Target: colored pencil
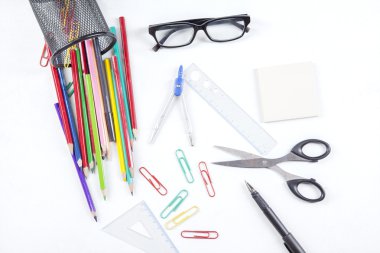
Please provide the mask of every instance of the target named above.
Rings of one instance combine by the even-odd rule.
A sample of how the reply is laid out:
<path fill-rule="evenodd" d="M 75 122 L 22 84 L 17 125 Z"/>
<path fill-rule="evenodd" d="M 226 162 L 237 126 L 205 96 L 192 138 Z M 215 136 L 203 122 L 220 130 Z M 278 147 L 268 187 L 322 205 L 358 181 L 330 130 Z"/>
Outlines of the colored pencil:
<path fill-rule="evenodd" d="M 85 87 L 88 98 L 88 103 L 90 111 L 90 117 L 92 125 L 92 129 L 93 133 L 95 149 L 95 158 L 98 170 L 98 174 L 101 192 L 105 200 L 106 198 L 106 189 L 104 175 L 103 171 L 102 158 L 101 149 L 98 130 L 97 124 L 96 119 L 97 121 L 96 115 L 93 95 L 91 79 L 90 74 L 86 74 L 85 77 L 86 81 L 85 83 Z"/>
<path fill-rule="evenodd" d="M 83 40 L 80 44 L 81 48 L 81 58 L 83 63 L 82 66 L 83 69 L 84 85 L 86 81 L 86 75 L 89 74 L 89 73 L 86 50 L 84 41 Z M 88 96 L 85 89 L 86 104 L 88 119 L 88 123 L 90 135 L 91 146 L 91 150 L 93 155 L 93 160 L 94 158 L 96 153 L 95 150 L 94 139 L 93 135 L 92 126 L 90 118 L 90 113 L 88 101 Z M 95 162 L 94 160 L 94 164 L 91 169 L 92 173 L 96 172 L 95 171 Z"/>
<path fill-rule="evenodd" d="M 78 136 L 81 154 L 82 154 L 82 167 L 84 175 L 87 177 L 89 172 L 88 168 L 88 164 L 86 146 L 84 127 L 83 118 L 82 105 L 80 85 L 77 59 L 76 52 L 73 48 L 70 51 L 70 58 L 72 69 L 72 74 L 74 90 L 75 102 L 77 121 Z"/>
<path fill-rule="evenodd" d="M 73 140 L 71 131 L 68 119 L 67 112 L 65 105 L 64 99 L 62 93 L 61 84 L 60 86 L 60 81 L 57 69 L 51 64 L 50 65 L 53 78 L 56 92 L 59 105 L 61 109 L 61 114 L 63 125 L 64 130 L 69 150 L 72 155 L 73 153 Z"/>
<path fill-rule="evenodd" d="M 120 80 L 120 75 L 118 69 L 118 65 L 117 58 L 116 56 L 112 56 L 112 64 L 114 72 L 117 95 L 119 103 L 120 112 L 121 112 L 122 125 L 122 129 L 127 129 L 126 116 L 126 112 L 122 109 L 125 108 L 123 103 L 124 103 L 122 95 L 122 92 Z M 130 173 L 130 166 L 131 162 L 129 158 L 131 157 L 131 149 L 129 137 L 127 131 L 123 131 L 123 133 L 125 141 L 126 158 L 128 162 L 128 164 L 126 172 L 126 179 L 131 193 L 133 196 L 133 180 Z"/>
<path fill-rule="evenodd" d="M 126 181 L 126 168 L 124 154 L 125 145 L 124 142 L 124 137 L 122 137 L 122 132 L 121 134 L 122 126 L 119 108 L 118 101 L 117 97 L 115 97 L 115 93 L 114 86 L 116 89 L 113 79 L 111 68 L 111 64 L 110 59 L 105 59 L 104 62 L 109 90 L 111 106 L 111 108 L 113 115 L 113 120 L 115 128 L 115 138 L 117 149 L 119 160 L 121 174 L 124 181 Z"/>
<path fill-rule="evenodd" d="M 76 170 L 82 186 L 83 191 L 85 195 L 88 206 L 92 215 L 95 220 L 96 221 L 97 221 L 96 210 L 93 200 L 86 181 L 84 175 L 81 170 L 77 164 L 76 160 L 73 154 L 71 154 Z M 63 122 L 63 120 L 61 116 L 62 114 L 62 112 L 58 103 L 55 103 L 54 105 L 63 131 L 64 131 Z"/>
<path fill-rule="evenodd" d="M 77 163 L 79 167 L 82 167 L 82 161 L 79 142 L 78 139 L 77 129 L 76 129 L 74 116 L 71 107 L 70 103 L 69 98 L 65 90 L 65 82 L 63 74 L 61 68 L 57 68 L 57 70 L 59 78 L 65 106 L 68 118 L 68 123 L 69 121 L 70 128 L 72 135 L 74 147 L 74 155 L 76 159 Z"/>
<path fill-rule="evenodd" d="M 99 130 L 99 134 L 100 142 L 102 150 L 102 156 L 106 156 L 109 149 L 108 136 L 106 128 L 105 120 L 104 116 L 105 116 L 99 80 L 99 76 L 98 72 L 95 58 L 95 54 L 92 40 L 86 40 L 85 42 L 88 61 L 89 68 L 91 77 L 93 96 L 96 110 L 97 126 Z M 92 128 L 96 128 L 95 127 L 92 123 Z M 95 140 L 95 135 L 94 138 Z"/>
<path fill-rule="evenodd" d="M 124 66 L 125 70 L 128 89 L 128 99 L 131 117 L 134 138 L 136 138 L 137 134 L 137 123 L 136 116 L 134 99 L 133 90 L 132 80 L 130 68 L 130 62 L 128 46 L 127 34 L 126 29 L 125 18 L 123 17 L 119 17 L 120 29 L 121 34 L 124 60 Z"/>
<path fill-rule="evenodd" d="M 121 57 L 120 52 L 120 50 L 118 42 L 116 42 L 113 48 L 116 56 L 117 57 L 118 69 L 120 75 L 120 79 L 122 90 L 125 107 L 124 105 L 123 110 L 127 110 L 126 117 L 126 118 L 128 126 L 128 131 L 130 138 L 131 143 L 131 147 L 133 147 L 133 142 L 132 144 L 133 137 L 134 139 L 133 134 L 131 120 L 129 112 L 128 98 L 127 94 L 126 81 L 125 74 L 122 66 L 123 66 Z M 111 32 L 116 36 L 116 31 L 115 27 L 110 27 Z"/>
<path fill-rule="evenodd" d="M 108 136 L 110 141 L 115 141 L 115 132 L 113 122 L 113 118 L 110 102 L 110 97 L 108 88 L 107 83 L 106 76 L 102 59 L 100 46 L 98 38 L 94 38 L 94 49 L 97 62 L 98 71 L 100 79 L 100 84 L 102 92 L 103 103 L 105 112 L 105 116 L 108 132 Z"/>
<path fill-rule="evenodd" d="M 88 165 L 91 170 L 94 168 L 94 163 L 92 151 L 91 140 L 90 130 L 89 125 L 89 121 L 87 111 L 87 105 L 85 92 L 84 85 L 84 77 L 82 71 L 82 65 L 79 48 L 75 48 L 77 63 L 78 69 L 78 73 L 80 89 L 80 93 L 82 109 L 83 124 L 84 128 L 85 138 L 85 144 L 87 156 Z"/>

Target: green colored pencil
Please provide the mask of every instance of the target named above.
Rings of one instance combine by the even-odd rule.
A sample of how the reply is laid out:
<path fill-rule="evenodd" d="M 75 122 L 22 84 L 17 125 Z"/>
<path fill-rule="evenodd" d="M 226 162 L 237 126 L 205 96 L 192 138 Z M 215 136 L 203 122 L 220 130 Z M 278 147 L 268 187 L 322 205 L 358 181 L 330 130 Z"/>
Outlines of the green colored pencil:
<path fill-rule="evenodd" d="M 103 170 L 102 161 L 102 155 L 100 145 L 98 129 L 95 110 L 93 94 L 92 89 L 92 85 L 91 78 L 90 74 L 86 74 L 85 77 L 86 80 L 85 84 L 86 88 L 86 92 L 88 96 L 88 101 L 90 112 L 90 116 L 93 134 L 94 139 L 95 153 L 96 153 L 95 158 L 97 164 L 98 170 L 99 181 L 102 194 L 103 194 L 104 199 L 106 199 L 106 189 Z"/>
<path fill-rule="evenodd" d="M 86 101 L 83 79 L 82 68 L 80 53 L 78 49 L 77 47 L 75 50 L 76 51 L 76 55 L 78 67 L 80 93 L 82 105 L 82 112 L 85 136 L 85 142 L 87 154 L 88 164 L 90 169 L 93 170 L 95 166 L 93 158 L 93 156 L 91 144 L 90 133 L 88 119 Z"/>

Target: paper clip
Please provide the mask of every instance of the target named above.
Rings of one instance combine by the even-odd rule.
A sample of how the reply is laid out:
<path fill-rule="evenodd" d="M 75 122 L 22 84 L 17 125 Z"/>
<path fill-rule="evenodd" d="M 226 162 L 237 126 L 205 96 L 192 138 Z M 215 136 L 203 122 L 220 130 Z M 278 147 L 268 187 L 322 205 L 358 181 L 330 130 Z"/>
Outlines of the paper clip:
<path fill-rule="evenodd" d="M 40 61 L 40 66 L 43 67 L 47 67 L 47 66 L 49 63 L 50 57 L 48 47 L 46 42 L 45 42 L 41 56 Z"/>
<path fill-rule="evenodd" d="M 198 166 L 204 183 L 209 196 L 212 197 L 216 196 L 215 195 L 215 192 L 208 169 L 206 163 L 202 161 L 203 162 L 200 162 Z"/>
<path fill-rule="evenodd" d="M 217 231 L 199 231 L 185 230 L 181 232 L 181 236 L 184 238 L 195 239 L 216 239 L 220 236 L 219 235 Z"/>
<path fill-rule="evenodd" d="M 189 209 L 183 212 L 182 212 L 170 220 L 166 223 L 165 222 L 165 227 L 169 230 L 173 229 L 177 226 L 181 224 L 191 217 L 195 215 L 199 210 L 200 209 L 196 206 L 194 206 Z"/>
<path fill-rule="evenodd" d="M 183 173 L 188 183 L 193 183 L 194 181 L 193 175 L 192 175 L 190 166 L 189 165 L 186 158 L 184 153 L 183 150 L 179 149 L 177 149 L 176 152 L 176 156 L 179 163 L 181 167 Z"/>
<path fill-rule="evenodd" d="M 161 211 L 160 217 L 164 219 L 168 217 L 171 213 L 177 210 L 177 209 L 186 198 L 188 195 L 188 191 L 186 190 L 181 190 L 177 195 L 165 208 L 162 212 Z"/>
<path fill-rule="evenodd" d="M 146 180 L 150 183 L 159 194 L 163 196 L 167 194 L 167 190 L 157 178 L 148 171 L 145 167 L 141 167 L 139 170 L 141 174 L 142 175 L 143 175 Z"/>

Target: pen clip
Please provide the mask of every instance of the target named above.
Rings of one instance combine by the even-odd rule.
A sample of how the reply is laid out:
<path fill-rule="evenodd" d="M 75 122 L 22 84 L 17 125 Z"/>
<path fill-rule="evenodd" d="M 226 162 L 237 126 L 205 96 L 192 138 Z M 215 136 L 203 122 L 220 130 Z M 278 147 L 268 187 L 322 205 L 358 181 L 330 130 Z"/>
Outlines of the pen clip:
<path fill-rule="evenodd" d="M 177 226 L 181 224 L 191 217 L 195 215 L 199 210 L 200 209 L 196 206 L 194 206 L 182 212 L 181 213 L 174 217 L 166 223 L 165 222 L 165 226 L 168 230 L 173 229 Z"/>
<path fill-rule="evenodd" d="M 181 236 L 184 238 L 195 239 L 216 239 L 220 236 L 219 235 L 217 231 L 197 231 L 189 230 L 185 230 L 181 232 Z"/>
<path fill-rule="evenodd" d="M 182 203 L 186 198 L 188 195 L 188 191 L 186 190 L 181 190 L 177 195 L 165 208 L 162 212 L 161 211 L 160 217 L 164 219 L 168 217 L 171 213 L 177 210 L 177 209 Z"/>
<path fill-rule="evenodd" d="M 184 150 L 178 149 L 176 151 L 176 156 L 179 163 L 181 167 L 183 173 L 188 183 L 193 183 L 194 181 L 193 175 L 192 175 L 190 166 L 189 165 L 185 155 L 183 151 Z"/>
<path fill-rule="evenodd" d="M 42 52 L 40 60 L 40 66 L 43 67 L 47 67 L 49 63 L 50 57 L 49 49 L 47 43 L 45 42 Z"/>
<path fill-rule="evenodd" d="M 198 165 L 201 175 L 202 178 L 208 194 L 210 197 L 214 197 L 215 196 L 215 192 L 210 175 L 207 167 L 206 163 L 202 161 Z"/>
<path fill-rule="evenodd" d="M 141 174 L 153 187 L 159 194 L 163 196 L 167 194 L 167 190 L 157 178 L 148 171 L 145 167 L 141 167 L 139 170 Z"/>

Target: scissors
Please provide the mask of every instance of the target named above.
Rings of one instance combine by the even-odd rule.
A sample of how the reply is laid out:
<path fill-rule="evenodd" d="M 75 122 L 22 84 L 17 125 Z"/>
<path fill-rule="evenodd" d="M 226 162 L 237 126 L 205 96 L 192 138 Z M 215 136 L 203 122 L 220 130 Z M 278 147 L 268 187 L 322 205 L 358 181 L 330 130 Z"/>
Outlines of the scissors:
<path fill-rule="evenodd" d="M 267 168 L 278 173 L 284 177 L 290 190 L 294 195 L 303 200 L 312 203 L 322 201 L 325 197 L 325 192 L 321 185 L 313 178 L 308 179 L 287 172 L 280 168 L 277 164 L 288 161 L 316 162 L 328 156 L 331 150 L 330 145 L 322 140 L 314 139 L 309 139 L 300 142 L 293 147 L 290 152 L 282 157 L 273 159 L 265 158 L 243 151 L 226 147 L 216 146 L 215 147 L 231 154 L 236 155 L 242 158 L 242 160 L 238 160 L 219 162 L 214 162 L 214 164 L 233 167 L 252 168 Z M 316 198 L 308 198 L 301 194 L 298 189 L 300 184 L 304 184 L 311 185 L 319 190 L 320 196 Z M 325 149 L 324 153 L 318 156 L 311 156 L 307 155 L 303 152 L 303 148 L 309 144 L 321 144 Z"/>

